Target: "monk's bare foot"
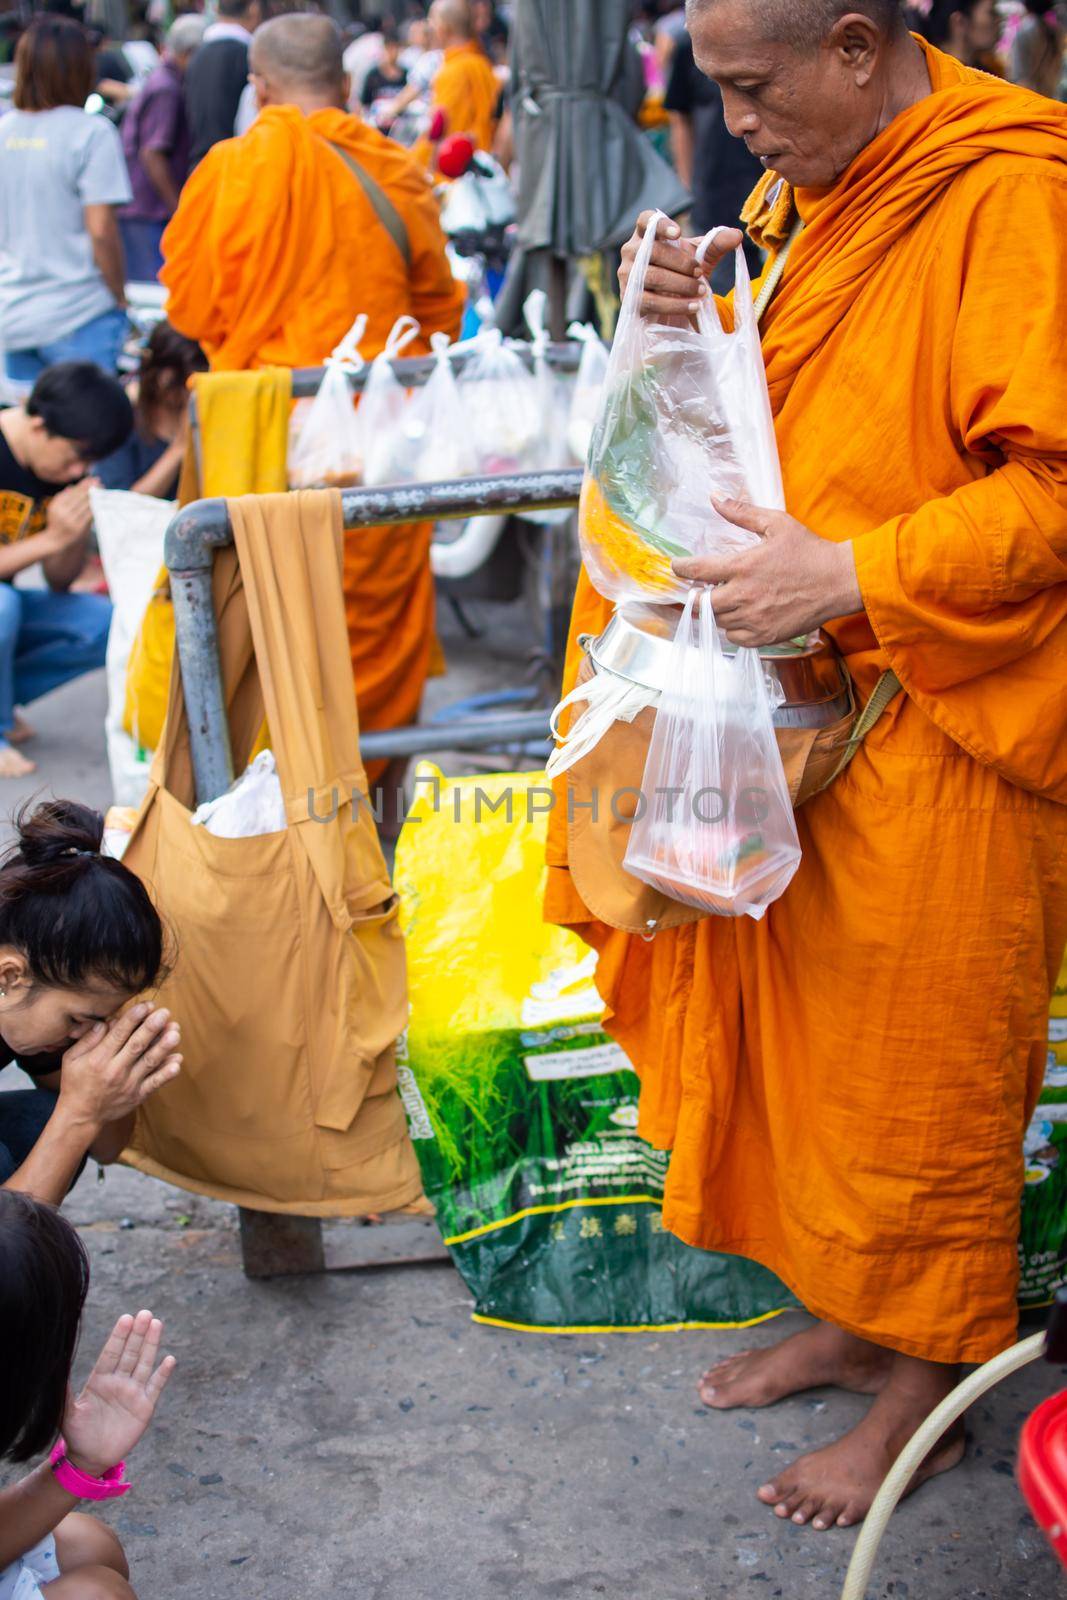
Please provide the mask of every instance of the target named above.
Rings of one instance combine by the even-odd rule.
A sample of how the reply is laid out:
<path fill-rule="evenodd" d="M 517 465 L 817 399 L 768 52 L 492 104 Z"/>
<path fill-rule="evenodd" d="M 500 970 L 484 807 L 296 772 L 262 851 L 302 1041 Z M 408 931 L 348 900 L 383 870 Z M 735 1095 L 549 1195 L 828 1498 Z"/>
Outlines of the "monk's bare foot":
<path fill-rule="evenodd" d="M 36 729 L 25 720 L 17 708 L 14 713 L 14 720 L 13 725 L 6 735 L 7 742 L 12 745 L 20 745 L 29 741 L 36 737 Z"/>
<path fill-rule="evenodd" d="M 820 1322 L 774 1345 L 763 1349 L 742 1352 L 712 1367 L 697 1385 L 701 1400 L 713 1409 L 756 1408 L 767 1406 L 795 1393 L 822 1386 L 833 1386 L 860 1393 L 876 1394 L 888 1378 L 893 1359 L 893 1352 L 847 1333 L 828 1323 Z"/>
<path fill-rule="evenodd" d="M 758 1497 L 781 1518 L 822 1531 L 832 1526 L 847 1527 L 863 1520 L 892 1465 L 917 1428 L 955 1386 L 958 1369 L 895 1354 L 889 1377 L 865 1418 L 845 1436 L 829 1446 L 802 1457 L 758 1490 Z M 955 1467 L 964 1456 L 965 1438 L 961 1421 L 941 1439 L 916 1473 L 906 1492 L 910 1493 L 929 1477 Z"/>
<path fill-rule="evenodd" d="M 36 771 L 36 765 L 33 761 L 29 760 L 7 743 L 0 743 L 0 778 L 19 778 L 27 776 Z"/>

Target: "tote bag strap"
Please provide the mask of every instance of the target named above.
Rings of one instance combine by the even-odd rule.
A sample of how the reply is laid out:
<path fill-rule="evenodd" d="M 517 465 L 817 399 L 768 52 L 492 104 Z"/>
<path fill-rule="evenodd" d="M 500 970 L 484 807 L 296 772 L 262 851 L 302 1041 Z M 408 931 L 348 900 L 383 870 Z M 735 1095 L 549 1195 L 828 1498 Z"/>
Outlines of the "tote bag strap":
<path fill-rule="evenodd" d="M 362 189 L 377 217 L 398 250 L 407 268 L 411 268 L 411 248 L 409 234 L 402 217 L 390 197 L 366 169 L 342 146 L 329 140 L 324 140 L 345 164 Z"/>
<path fill-rule="evenodd" d="M 794 244 L 805 226 L 802 220 L 798 215 L 788 237 L 779 250 L 762 283 L 754 302 L 755 317 L 758 324 L 779 285 Z"/>

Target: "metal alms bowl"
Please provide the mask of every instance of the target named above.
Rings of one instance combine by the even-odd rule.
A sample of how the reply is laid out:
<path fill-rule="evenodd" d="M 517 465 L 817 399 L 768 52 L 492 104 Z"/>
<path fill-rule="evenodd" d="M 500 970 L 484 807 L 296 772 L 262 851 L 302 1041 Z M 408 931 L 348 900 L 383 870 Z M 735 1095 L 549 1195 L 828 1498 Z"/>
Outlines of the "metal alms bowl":
<path fill-rule="evenodd" d="M 803 648 L 789 643 L 763 647 L 758 651 L 766 674 L 779 689 L 781 700 L 773 715 L 776 726 L 823 727 L 847 715 L 851 705 L 847 679 L 841 662 L 826 636 L 821 632 Z M 584 636 L 579 640 L 595 671 L 608 673 L 660 693 L 670 680 L 673 638 L 681 613 L 681 607 L 630 603 L 619 606 L 600 636 Z M 729 644 L 725 653 L 734 653 Z"/>

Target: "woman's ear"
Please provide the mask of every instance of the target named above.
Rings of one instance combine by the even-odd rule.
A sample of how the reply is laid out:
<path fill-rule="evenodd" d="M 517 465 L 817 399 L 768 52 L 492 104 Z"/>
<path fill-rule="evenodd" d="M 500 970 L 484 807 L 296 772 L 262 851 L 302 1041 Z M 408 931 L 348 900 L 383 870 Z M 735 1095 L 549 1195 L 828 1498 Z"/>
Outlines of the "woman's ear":
<path fill-rule="evenodd" d="M 31 981 L 29 967 L 23 954 L 12 946 L 2 946 L 0 950 L 0 1006 L 6 1000 L 13 998 L 22 998 Z"/>

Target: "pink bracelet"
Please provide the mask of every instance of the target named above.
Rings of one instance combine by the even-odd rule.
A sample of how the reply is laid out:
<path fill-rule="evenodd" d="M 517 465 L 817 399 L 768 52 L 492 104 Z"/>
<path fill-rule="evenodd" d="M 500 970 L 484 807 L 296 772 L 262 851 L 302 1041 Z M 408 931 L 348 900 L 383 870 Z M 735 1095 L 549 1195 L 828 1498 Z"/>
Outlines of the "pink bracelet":
<path fill-rule="evenodd" d="M 99 1477 L 94 1477 L 83 1472 L 70 1461 L 65 1440 L 61 1436 L 53 1448 L 50 1459 L 54 1476 L 62 1488 L 79 1499 L 91 1501 L 101 1501 L 121 1496 L 133 1486 L 125 1480 L 125 1462 L 121 1462 L 109 1469 Z"/>

